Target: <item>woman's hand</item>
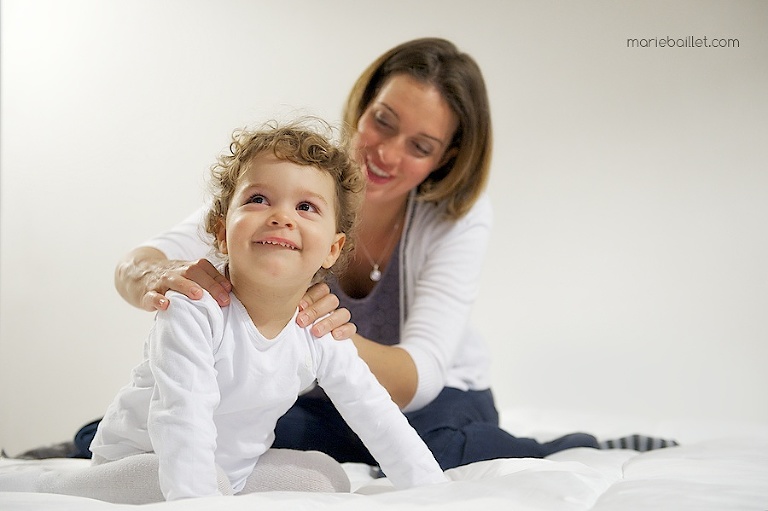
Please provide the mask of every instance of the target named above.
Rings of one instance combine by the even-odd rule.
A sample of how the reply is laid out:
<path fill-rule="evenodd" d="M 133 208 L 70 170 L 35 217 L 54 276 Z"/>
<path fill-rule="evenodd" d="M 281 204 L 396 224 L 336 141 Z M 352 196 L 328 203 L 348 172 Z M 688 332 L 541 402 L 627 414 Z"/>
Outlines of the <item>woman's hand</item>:
<path fill-rule="evenodd" d="M 164 296 L 169 289 L 183 294 L 192 299 L 200 299 L 203 295 L 203 290 L 208 291 L 221 307 L 226 306 L 230 304 L 229 292 L 231 291 L 231 284 L 226 277 L 219 272 L 209 260 L 201 259 L 193 262 L 170 260 L 160 268 L 156 267 L 154 277 L 150 281 L 154 284 L 145 294 L 142 300 L 142 307 L 148 310 L 156 310 L 167 309 L 169 300 Z"/>
<path fill-rule="evenodd" d="M 133 305 L 148 311 L 162 310 L 167 309 L 169 301 L 164 295 L 169 290 L 177 291 L 193 299 L 202 299 L 204 289 L 210 293 L 222 307 L 229 304 L 230 283 L 208 260 L 203 259 L 193 262 L 170 260 L 159 250 L 148 247 L 139 247 L 130 253 L 117 267 L 115 273 L 115 284 L 118 291 L 124 299 Z"/>
<path fill-rule="evenodd" d="M 311 324 L 318 318 L 330 313 L 311 328 L 311 333 L 316 337 L 320 337 L 330 331 L 335 339 L 346 339 L 352 337 L 356 332 L 356 325 L 350 322 L 351 314 L 346 308 L 339 308 L 339 301 L 337 296 L 331 293 L 326 283 L 319 283 L 310 287 L 302 299 L 299 306 L 300 310 L 297 319 L 299 326 L 305 327 Z"/>

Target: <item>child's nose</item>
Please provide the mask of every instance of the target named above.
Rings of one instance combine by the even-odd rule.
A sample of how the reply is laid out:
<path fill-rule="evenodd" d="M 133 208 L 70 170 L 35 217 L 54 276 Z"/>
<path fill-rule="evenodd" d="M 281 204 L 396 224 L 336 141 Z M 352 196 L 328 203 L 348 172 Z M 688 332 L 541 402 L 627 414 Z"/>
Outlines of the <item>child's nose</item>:
<path fill-rule="evenodd" d="M 295 223 L 293 216 L 282 209 L 276 209 L 270 217 L 269 221 L 270 225 L 277 227 L 280 226 L 293 227 Z"/>

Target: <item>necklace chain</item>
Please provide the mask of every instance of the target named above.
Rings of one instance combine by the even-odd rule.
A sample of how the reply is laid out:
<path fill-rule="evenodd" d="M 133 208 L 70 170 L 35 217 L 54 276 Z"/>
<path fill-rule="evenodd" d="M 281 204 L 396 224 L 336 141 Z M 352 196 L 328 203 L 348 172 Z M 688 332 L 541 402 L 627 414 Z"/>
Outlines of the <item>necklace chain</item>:
<path fill-rule="evenodd" d="M 383 257 L 378 260 L 380 261 L 375 261 L 368 251 L 361 238 L 359 244 L 372 267 L 369 277 L 371 281 L 376 282 L 380 281 L 382 274 L 380 267 L 383 261 Z M 389 253 L 392 248 L 392 243 L 398 231 L 400 223 L 396 222 L 390 235 L 390 237 L 386 244 L 384 252 L 385 256 Z"/>

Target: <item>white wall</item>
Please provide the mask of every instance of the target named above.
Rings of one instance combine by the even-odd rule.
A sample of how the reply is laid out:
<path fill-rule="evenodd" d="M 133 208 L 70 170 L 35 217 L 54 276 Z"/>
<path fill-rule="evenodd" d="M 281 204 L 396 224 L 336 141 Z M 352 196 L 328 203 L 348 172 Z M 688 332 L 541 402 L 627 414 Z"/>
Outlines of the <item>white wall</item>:
<path fill-rule="evenodd" d="M 491 96 L 496 140 L 491 191 L 497 222 L 475 315 L 493 347 L 495 389 L 500 406 L 634 414 L 650 419 L 727 419 L 768 423 L 768 148 L 768 3 L 740 1 L 579 2 L 404 0 L 382 3 L 341 1 L 3 0 L 1 5 L 2 97 L 0 229 L 0 445 L 10 453 L 70 438 L 81 424 L 100 415 L 139 358 L 152 315 L 125 306 L 112 287 L 115 260 L 143 239 L 174 224 L 200 203 L 205 172 L 236 127 L 295 111 L 322 115 L 335 122 L 352 81 L 374 57 L 403 40 L 426 35 L 446 36 L 475 56 L 485 73 Z M 739 49 L 626 48 L 626 38 L 669 37 L 739 38 Z"/>

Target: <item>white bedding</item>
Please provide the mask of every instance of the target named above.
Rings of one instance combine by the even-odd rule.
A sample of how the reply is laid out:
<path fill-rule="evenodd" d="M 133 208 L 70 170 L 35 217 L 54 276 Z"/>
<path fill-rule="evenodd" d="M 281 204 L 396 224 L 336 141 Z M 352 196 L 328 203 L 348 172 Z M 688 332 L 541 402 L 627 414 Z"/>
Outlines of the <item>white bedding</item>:
<path fill-rule="evenodd" d="M 161 511 L 238 510 L 385 510 L 396 511 L 416 509 L 462 510 L 485 509 L 568 511 L 695 510 L 768 510 L 768 430 L 762 426 L 732 429 L 724 434 L 722 426 L 692 424 L 685 435 L 679 426 L 681 446 L 643 453 L 625 450 L 570 449 L 544 459 L 504 459 L 476 463 L 447 471 L 451 482 L 434 486 L 395 491 L 386 479 L 372 479 L 367 466 L 356 464 L 344 464 L 352 482 L 353 492 L 348 494 L 318 494 L 279 492 L 180 501 L 139 506 L 143 509 Z M 118 505 L 82 498 L 45 494 L 0 492 L 0 511 L 56 511 L 67 510 L 90 511 L 111 511 L 137 507 L 128 505 Z M 89 461 L 66 459 L 30 461 L 1 459 L 0 476 L 22 470 L 35 470 L 47 467 L 78 467 L 87 465 Z"/>

